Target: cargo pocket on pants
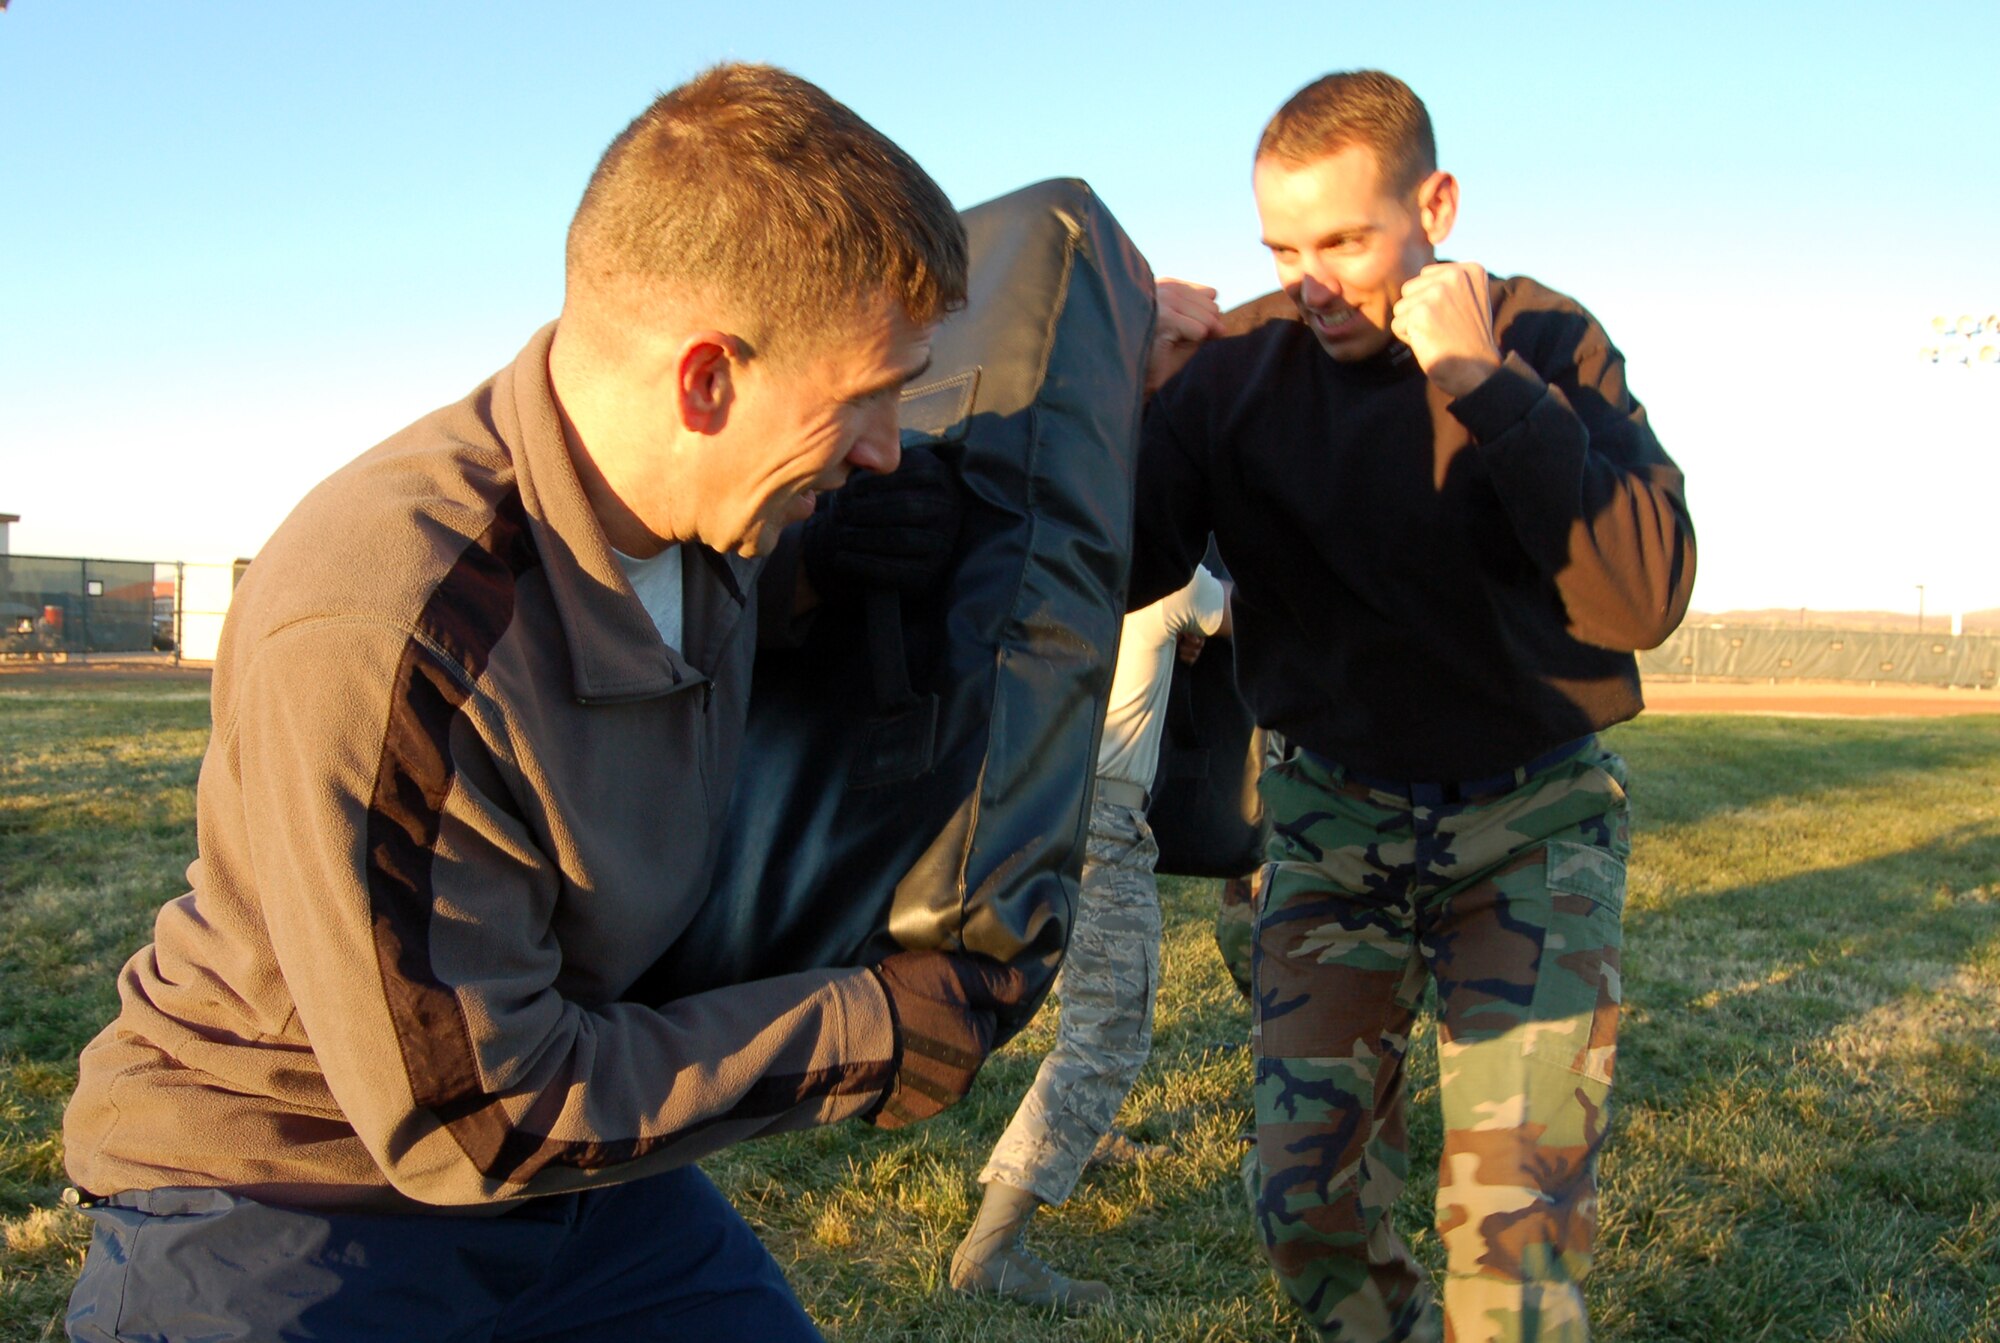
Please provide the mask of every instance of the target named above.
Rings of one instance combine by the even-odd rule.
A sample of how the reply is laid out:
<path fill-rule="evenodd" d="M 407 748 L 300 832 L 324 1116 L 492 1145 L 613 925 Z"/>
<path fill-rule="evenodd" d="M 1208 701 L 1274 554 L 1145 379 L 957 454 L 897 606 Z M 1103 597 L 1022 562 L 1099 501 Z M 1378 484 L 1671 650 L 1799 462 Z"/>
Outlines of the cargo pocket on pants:
<path fill-rule="evenodd" d="M 1550 899 L 1549 923 L 1537 976 L 1532 1015 L 1538 1025 L 1538 1050 L 1560 1051 L 1562 1062 L 1574 1071 L 1608 1084 L 1612 1076 L 1621 993 L 1620 962 L 1626 875 L 1625 863 L 1614 853 L 1589 844 L 1552 840 L 1546 847 L 1545 879 Z"/>

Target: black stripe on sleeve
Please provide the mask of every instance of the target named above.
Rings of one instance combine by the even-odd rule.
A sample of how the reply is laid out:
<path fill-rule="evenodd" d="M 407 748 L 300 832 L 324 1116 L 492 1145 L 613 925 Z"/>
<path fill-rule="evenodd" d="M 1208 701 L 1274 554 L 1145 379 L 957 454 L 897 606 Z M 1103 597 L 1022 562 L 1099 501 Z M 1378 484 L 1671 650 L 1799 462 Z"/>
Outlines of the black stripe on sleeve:
<path fill-rule="evenodd" d="M 438 976 L 430 953 L 430 926 L 435 900 L 432 873 L 444 805 L 455 780 L 449 735 L 469 693 L 513 619 L 515 587 L 520 577 L 538 564 L 518 491 L 504 496 L 488 529 L 465 549 L 429 598 L 418 624 L 422 636 L 451 655 L 464 679 L 440 663 L 417 637 L 408 641 L 399 664 L 366 824 L 367 878 L 378 967 L 407 1072 L 418 1104 L 433 1108 L 479 1090 L 479 1075 L 470 1030 L 453 989 Z"/>
<path fill-rule="evenodd" d="M 636 1159 L 722 1123 L 776 1117 L 817 1096 L 878 1093 L 892 1080 L 888 1060 L 760 1077 L 730 1109 L 668 1134 L 593 1141 L 560 1141 L 536 1129 L 549 1121 L 532 1110 L 518 1124 L 509 1119 L 500 1097 L 483 1091 L 472 1033 L 453 986 L 439 975 L 431 955 L 430 930 L 435 904 L 432 870 L 445 803 L 455 782 L 450 735 L 470 693 L 513 621 L 519 579 L 540 564 L 518 493 L 507 495 L 486 532 L 468 546 L 435 590 L 397 668 L 392 704 L 367 816 L 368 884 L 378 968 L 415 1103 L 439 1117 L 483 1176 L 520 1184 L 552 1165 L 588 1170 Z M 425 641 L 447 652 L 456 667 L 440 663 Z M 542 1098 L 559 1111 L 561 1096 Z"/>

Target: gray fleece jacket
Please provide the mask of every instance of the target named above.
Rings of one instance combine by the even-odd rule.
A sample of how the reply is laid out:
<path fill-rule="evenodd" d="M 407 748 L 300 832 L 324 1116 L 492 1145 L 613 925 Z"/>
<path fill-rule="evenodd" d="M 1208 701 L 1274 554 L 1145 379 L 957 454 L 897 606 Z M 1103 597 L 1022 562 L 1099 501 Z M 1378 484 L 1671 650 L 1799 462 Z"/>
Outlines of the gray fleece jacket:
<path fill-rule="evenodd" d="M 551 326 L 490 382 L 363 455 L 310 493 L 257 557 L 236 594 L 215 669 L 212 737 L 201 772 L 191 891 L 161 909 L 154 937 L 121 971 L 119 1016 L 86 1048 L 64 1128 L 69 1175 L 88 1192 L 217 1185 L 277 1203 L 346 1208 L 476 1207 L 651 1174 L 751 1136 L 838 1120 L 869 1108 L 890 1081 L 894 1048 L 887 1003 L 867 971 L 818 971 L 747 983 L 655 1006 L 620 997 L 684 928 L 706 895 L 718 829 L 737 769 L 754 643 L 756 563 L 691 547 L 685 561 L 685 648 L 667 648 L 624 578 L 573 472 L 546 372 Z"/>

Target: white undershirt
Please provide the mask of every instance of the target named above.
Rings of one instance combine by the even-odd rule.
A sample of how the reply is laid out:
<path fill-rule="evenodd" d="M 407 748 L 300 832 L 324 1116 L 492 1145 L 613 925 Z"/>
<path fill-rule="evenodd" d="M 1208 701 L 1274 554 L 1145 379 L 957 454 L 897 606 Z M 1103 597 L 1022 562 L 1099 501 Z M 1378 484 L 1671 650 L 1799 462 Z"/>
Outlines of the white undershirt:
<path fill-rule="evenodd" d="M 680 650 L 683 636 L 683 573 L 682 552 L 678 546 L 669 546 L 658 555 L 644 559 L 632 557 L 614 548 L 613 552 L 629 582 L 667 646 Z"/>
<path fill-rule="evenodd" d="M 1179 634 L 1192 629 L 1209 636 L 1221 625 L 1225 594 L 1219 581 L 1206 569 L 1198 566 L 1191 581 L 1177 592 L 1125 617 L 1099 751 L 1096 775 L 1150 789 L 1153 785 Z"/>

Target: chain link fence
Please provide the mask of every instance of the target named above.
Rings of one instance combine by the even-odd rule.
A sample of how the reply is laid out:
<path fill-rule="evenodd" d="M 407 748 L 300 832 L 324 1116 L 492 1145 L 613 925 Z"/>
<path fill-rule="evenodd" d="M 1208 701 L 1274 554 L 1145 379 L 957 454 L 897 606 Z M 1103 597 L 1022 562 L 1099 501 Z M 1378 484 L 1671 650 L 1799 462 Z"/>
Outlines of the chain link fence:
<path fill-rule="evenodd" d="M 1857 682 L 1990 689 L 2000 685 L 2000 636 L 1927 634 L 1809 629 L 1788 630 L 1745 626 L 1710 625 L 1699 627 L 1682 626 L 1662 647 L 1639 654 L 1641 676 L 1785 681 L 1796 680 Z"/>
<path fill-rule="evenodd" d="M 162 580 L 159 564 L 143 561 L 121 561 L 8 554 L 0 558 L 0 653 L 10 657 L 67 658 L 82 655 L 169 652 L 173 644 L 174 586 L 170 576 Z"/>
<path fill-rule="evenodd" d="M 213 660 L 232 589 L 246 562 L 217 565 L 0 554 L 0 657 L 10 661 L 64 662 L 95 659 Z"/>

